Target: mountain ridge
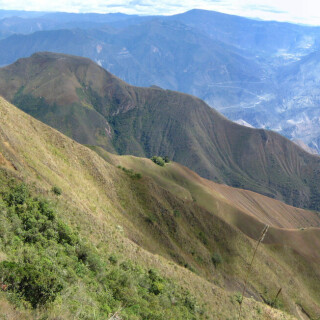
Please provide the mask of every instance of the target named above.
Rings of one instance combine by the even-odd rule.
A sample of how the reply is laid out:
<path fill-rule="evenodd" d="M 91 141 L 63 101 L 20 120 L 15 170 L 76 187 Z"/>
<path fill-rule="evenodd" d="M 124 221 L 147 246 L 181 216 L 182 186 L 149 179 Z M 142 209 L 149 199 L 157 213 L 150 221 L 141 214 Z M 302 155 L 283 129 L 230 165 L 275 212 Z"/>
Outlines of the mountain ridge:
<path fill-rule="evenodd" d="M 243 127 L 228 120 L 197 98 L 176 92 L 154 88 L 143 88 L 130 86 L 87 59 L 60 54 L 40 53 L 19 61 L 13 65 L 0 69 L 0 93 L 12 101 L 23 110 L 72 137 L 81 143 L 101 146 L 109 151 L 140 156 L 165 155 L 189 167 L 205 177 L 234 186 L 248 189 L 283 200 L 298 207 L 318 208 L 320 202 L 318 181 L 320 157 L 310 155 L 288 140 L 273 132 Z"/>

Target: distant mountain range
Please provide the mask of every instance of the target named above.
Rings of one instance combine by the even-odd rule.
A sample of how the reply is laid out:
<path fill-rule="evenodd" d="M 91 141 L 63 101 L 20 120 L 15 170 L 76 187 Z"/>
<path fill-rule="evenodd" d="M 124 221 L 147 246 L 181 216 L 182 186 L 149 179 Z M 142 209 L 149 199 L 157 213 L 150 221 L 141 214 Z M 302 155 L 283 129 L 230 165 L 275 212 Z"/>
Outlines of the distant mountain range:
<path fill-rule="evenodd" d="M 38 51 L 48 51 L 66 53 L 90 58 L 117 76 L 133 85 L 144 86 L 156 85 L 166 89 L 176 90 L 198 96 L 232 120 L 246 122 L 254 127 L 271 129 L 293 140 L 301 140 L 313 150 L 320 151 L 319 140 L 319 126 L 320 110 L 317 95 L 319 84 L 317 68 L 320 45 L 320 28 L 303 26 L 286 23 L 260 21 L 204 10 L 192 10 L 186 13 L 168 17 L 158 16 L 144 17 L 119 14 L 84 14 L 54 13 L 0 12 L 0 37 L 0 65 L 7 65 L 22 57 L 26 57 Z"/>
<path fill-rule="evenodd" d="M 134 87 L 122 81 L 88 59 L 56 53 L 37 53 L 26 59 L 21 59 L 9 66 L 0 69 L 0 94 L 26 112 L 64 133 L 83 144 L 100 146 L 112 152 L 149 157 L 156 155 L 166 156 L 194 170 L 203 176 L 218 182 L 251 190 L 283 200 L 298 207 L 320 209 L 320 157 L 310 155 L 293 143 L 274 132 L 249 128 L 229 121 L 196 97 L 155 87 L 151 88 Z"/>

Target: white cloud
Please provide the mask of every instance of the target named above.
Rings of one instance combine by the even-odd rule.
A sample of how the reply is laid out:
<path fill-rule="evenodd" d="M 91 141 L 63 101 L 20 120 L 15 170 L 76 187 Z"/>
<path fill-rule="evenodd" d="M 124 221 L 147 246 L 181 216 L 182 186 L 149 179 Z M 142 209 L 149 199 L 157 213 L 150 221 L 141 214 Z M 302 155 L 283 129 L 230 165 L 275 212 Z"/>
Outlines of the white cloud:
<path fill-rule="evenodd" d="M 0 8 L 3 9 L 37 11 L 54 11 L 77 12 L 97 12 L 101 13 L 120 12 L 131 14 L 162 14 L 167 15 L 179 13 L 195 8 L 213 10 L 237 15 L 268 20 L 274 20 L 308 24 L 320 25 L 320 0 L 220 0 L 129 0 L 38 0 L 0 0 Z"/>

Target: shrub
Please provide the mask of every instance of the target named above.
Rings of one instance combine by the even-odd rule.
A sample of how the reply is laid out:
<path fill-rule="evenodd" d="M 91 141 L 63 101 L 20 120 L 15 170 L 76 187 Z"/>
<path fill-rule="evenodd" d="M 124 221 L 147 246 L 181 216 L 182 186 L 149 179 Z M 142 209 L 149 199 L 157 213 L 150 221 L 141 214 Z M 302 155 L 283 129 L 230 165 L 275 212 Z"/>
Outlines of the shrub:
<path fill-rule="evenodd" d="M 204 245 L 208 245 L 208 240 L 204 232 L 202 231 L 200 231 L 198 235 L 199 237 L 199 238 Z"/>
<path fill-rule="evenodd" d="M 158 274 L 154 269 L 150 269 L 148 272 L 149 278 L 151 281 L 151 285 L 149 289 L 149 292 L 154 293 L 152 294 L 158 295 L 162 293 L 164 289 L 164 279 L 158 275 Z"/>
<path fill-rule="evenodd" d="M 214 253 L 211 259 L 212 259 L 212 262 L 214 265 L 216 267 L 222 263 L 222 258 L 220 254 L 216 252 L 217 253 Z"/>
<path fill-rule="evenodd" d="M 128 169 L 124 167 L 118 166 L 118 168 L 123 170 L 130 178 L 139 180 L 139 179 L 143 178 L 142 177 L 141 173 L 136 173 L 132 170 L 134 169 Z"/>
<path fill-rule="evenodd" d="M 170 160 L 168 156 L 166 156 L 162 159 L 166 162 L 164 163 L 169 163 L 170 161 Z"/>
<path fill-rule="evenodd" d="M 165 160 L 161 157 L 157 156 L 153 156 L 151 159 L 154 163 L 158 165 L 163 167 L 165 164 Z"/>
<path fill-rule="evenodd" d="M 14 262 L 3 261 L 0 265 L 0 276 L 5 284 L 8 285 L 8 290 L 16 292 L 25 300 L 29 302 L 33 308 L 43 305 L 50 301 L 53 301 L 57 295 L 63 288 L 63 286 L 58 276 L 54 271 L 47 267 L 45 261 L 43 264 L 23 263 L 18 264 Z"/>
<path fill-rule="evenodd" d="M 9 206 L 21 205 L 25 203 L 26 199 L 29 197 L 29 193 L 28 189 L 25 184 L 20 184 L 20 185 L 13 187 L 13 188 L 10 193 L 9 193 L 4 196 L 4 200 L 8 203 Z"/>
<path fill-rule="evenodd" d="M 136 173 L 133 178 L 137 179 L 141 179 L 142 177 L 141 173 Z"/>
<path fill-rule="evenodd" d="M 184 267 L 194 273 L 198 273 L 196 271 L 190 264 L 186 263 L 185 262 Z"/>
<path fill-rule="evenodd" d="M 108 259 L 111 264 L 116 265 L 118 262 L 118 257 L 117 259 L 116 255 L 112 254 L 113 255 L 110 255 Z"/>
<path fill-rule="evenodd" d="M 177 218 L 179 218 L 181 215 L 180 211 L 176 209 L 174 211 L 174 216 Z"/>
<path fill-rule="evenodd" d="M 55 195 L 60 196 L 62 193 L 62 189 L 61 188 L 57 186 L 53 186 L 52 189 L 52 191 Z"/>
<path fill-rule="evenodd" d="M 240 305 L 242 302 L 243 298 L 241 293 L 237 292 L 235 295 L 235 299 Z"/>
<path fill-rule="evenodd" d="M 163 292 L 164 288 L 164 284 L 161 282 L 157 281 L 152 283 L 149 291 L 154 294 L 157 295 L 158 295 Z"/>

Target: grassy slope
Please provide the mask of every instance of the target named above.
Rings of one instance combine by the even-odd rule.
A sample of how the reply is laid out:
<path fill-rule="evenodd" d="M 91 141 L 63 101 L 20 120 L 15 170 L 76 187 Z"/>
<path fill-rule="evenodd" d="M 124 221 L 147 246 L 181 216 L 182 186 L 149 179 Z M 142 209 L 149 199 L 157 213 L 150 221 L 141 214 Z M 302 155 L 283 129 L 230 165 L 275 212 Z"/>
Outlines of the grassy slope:
<path fill-rule="evenodd" d="M 255 243 L 235 226 L 236 225 L 252 237 L 256 237 L 263 224 L 239 208 L 218 191 L 211 191 L 210 197 L 217 206 L 209 210 L 200 204 L 202 200 L 192 187 L 197 180 L 201 185 L 201 179 L 179 165 L 171 164 L 164 168 L 156 167 L 151 161 L 125 157 L 118 157 L 108 154 L 106 162 L 94 152 L 33 119 L 1 99 L 0 118 L 0 148 L 2 165 L 6 170 L 30 183 L 34 183 L 40 192 L 48 195 L 53 184 L 61 187 L 63 191 L 60 207 L 67 207 L 69 211 L 61 210 L 60 216 L 102 250 L 113 252 L 149 267 L 156 267 L 163 275 L 171 278 L 190 290 L 201 302 L 207 303 L 208 315 L 216 319 L 233 319 L 238 307 L 234 292 L 240 290 Z M 254 267 L 247 295 L 271 301 L 280 285 L 283 289 L 283 294 L 280 298 L 284 309 L 296 315 L 296 302 L 314 318 L 319 312 L 319 277 L 317 265 L 320 261 L 317 255 L 319 244 L 314 240 L 319 238 L 319 230 L 296 231 L 272 228 L 266 241 L 270 244 L 261 246 Z M 245 319 L 267 319 L 269 314 L 272 319 L 290 318 L 267 308 L 253 299 L 245 299 L 244 314 Z M 126 173 L 115 166 L 115 162 L 125 166 L 136 165 L 144 172 L 142 179 L 133 179 Z M 220 253 L 224 260 L 216 269 L 211 261 L 213 253 Z M 302 253 L 294 243 L 303 244 L 312 251 Z M 298 226 L 297 210 L 293 209 L 294 223 Z M 288 216 L 291 209 L 287 206 L 283 211 Z M 209 187 L 203 180 L 203 193 Z M 300 211 L 306 217 L 312 217 L 311 213 Z M 230 214 L 233 224 L 224 216 Z M 285 205 L 270 205 L 281 209 Z M 288 242 L 291 236 L 298 242 Z M 167 174 L 158 171 L 163 168 Z M 162 188 L 160 180 L 165 180 Z"/>
<path fill-rule="evenodd" d="M 167 155 L 175 161 L 187 166 L 204 177 L 230 185 L 247 189 L 280 199 L 295 206 L 315 209 L 320 207 L 320 158 L 308 154 L 288 140 L 273 132 L 251 129 L 237 125 L 224 118 L 197 98 L 175 92 L 153 88 L 139 88 L 128 85 L 87 59 L 59 54 L 41 53 L 18 61 L 14 64 L 0 70 L 0 93 L 25 111 L 82 143 L 101 146 L 109 151 L 140 156 Z"/>
<path fill-rule="evenodd" d="M 74 229 L 63 222 L 57 215 L 57 208 L 51 203 L 46 200 L 35 189 L 36 198 L 31 192 L 32 188 L 13 180 L 11 176 L 0 170 L 0 213 L 0 250 L 6 254 L 5 261 L 0 262 L 0 274 L 1 282 L 7 284 L 8 299 L 17 304 L 31 305 L 26 310 L 41 308 L 42 319 L 49 315 L 52 319 L 56 313 L 61 318 L 73 316 L 78 319 L 107 319 L 121 308 L 121 319 L 126 320 L 151 319 L 165 320 L 170 319 L 189 320 L 206 318 L 203 314 L 203 305 L 195 300 L 194 297 L 173 282 L 160 276 L 156 270 L 149 270 L 142 266 L 134 263 L 125 257 L 109 254 L 100 246 L 99 250 L 93 246 Z M 69 214 L 70 210 L 65 210 L 64 214 Z"/>
<path fill-rule="evenodd" d="M 269 245 L 268 259 L 280 259 L 285 261 L 290 265 L 289 269 L 284 269 L 278 273 L 276 277 L 287 277 L 287 289 L 295 296 L 300 285 L 291 283 L 293 277 L 301 276 L 301 280 L 310 287 L 313 294 L 308 295 L 309 302 L 313 299 L 317 300 L 319 288 L 315 284 L 319 276 L 318 264 L 320 260 L 318 249 L 320 245 L 320 229 L 313 226 L 319 226 L 319 214 L 291 207 L 280 202 L 249 191 L 227 187 L 204 179 L 188 169 L 176 163 L 169 163 L 165 168 L 156 165 L 149 160 L 129 156 L 121 157 L 110 154 L 99 148 L 91 147 L 109 162 L 131 169 L 153 178 L 161 186 L 185 201 L 191 201 L 231 224 L 238 227 L 242 232 L 252 238 L 257 239 L 264 223 L 272 225 L 265 240 Z M 212 222 L 219 231 L 210 230 L 209 216 L 200 218 L 206 225 L 202 224 L 202 228 L 206 230 L 205 234 L 214 238 L 213 251 L 221 251 L 221 247 L 214 246 L 221 241 L 222 228 L 216 221 Z M 240 262 L 236 259 L 228 262 L 232 264 L 231 270 L 226 270 L 229 276 L 240 276 L 241 272 L 236 266 Z M 246 250 L 240 247 L 234 248 L 232 242 L 223 242 L 222 247 L 229 252 Z M 268 280 L 277 286 L 274 275 L 268 274 Z M 272 269 L 277 267 L 268 261 L 267 263 Z M 262 265 L 260 271 L 267 272 Z M 195 222 L 188 217 L 188 223 Z M 307 270 L 311 265 L 312 273 Z M 294 297 L 298 302 L 300 298 Z M 188 249 L 193 255 L 193 250 Z M 227 233 L 223 237 L 228 238 Z M 263 277 L 262 273 L 259 277 Z M 262 289 L 267 291 L 270 289 Z"/>
<path fill-rule="evenodd" d="M 189 169 L 177 163 L 172 162 L 164 167 L 156 166 L 150 160 L 139 158 L 132 156 L 117 156 L 109 153 L 98 147 L 91 146 L 91 148 L 109 162 L 129 168 L 135 171 L 151 177 L 162 187 L 173 193 L 177 196 L 187 200 L 193 200 L 209 211 L 218 206 L 216 205 L 217 199 L 222 203 L 235 207 L 245 213 L 256 218 L 263 223 L 271 225 L 275 227 L 291 229 L 310 227 L 320 227 L 320 216 L 315 212 L 301 209 L 287 205 L 281 202 L 253 192 L 216 183 L 201 177 Z M 226 215 L 221 217 L 227 219 Z M 234 219 L 229 221 L 233 223 Z"/>

